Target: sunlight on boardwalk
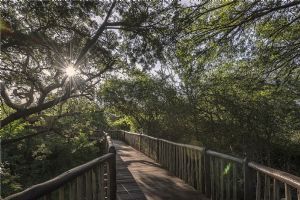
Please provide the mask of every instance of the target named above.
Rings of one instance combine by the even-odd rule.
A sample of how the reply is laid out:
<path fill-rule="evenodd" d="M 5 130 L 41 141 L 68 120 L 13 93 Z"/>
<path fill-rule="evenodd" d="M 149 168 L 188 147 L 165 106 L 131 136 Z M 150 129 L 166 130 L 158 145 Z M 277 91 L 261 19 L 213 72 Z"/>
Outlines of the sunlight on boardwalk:
<path fill-rule="evenodd" d="M 120 141 L 113 140 L 117 151 L 117 195 L 120 200 L 146 200 L 144 199 L 153 200 L 206 200 L 200 193 L 196 191 L 190 186 L 186 184 L 181 180 L 171 174 L 166 170 L 162 169 L 159 164 L 154 161 L 146 156 L 142 153 L 137 151 L 131 147 Z"/>

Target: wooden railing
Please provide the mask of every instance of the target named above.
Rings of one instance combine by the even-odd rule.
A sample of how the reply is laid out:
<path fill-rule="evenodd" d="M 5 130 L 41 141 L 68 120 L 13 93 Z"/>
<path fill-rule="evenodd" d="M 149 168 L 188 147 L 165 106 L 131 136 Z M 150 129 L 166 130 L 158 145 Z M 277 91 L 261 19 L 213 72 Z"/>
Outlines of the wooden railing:
<path fill-rule="evenodd" d="M 105 139 L 107 153 L 105 155 L 95 159 L 87 163 L 74 168 L 50 180 L 40 184 L 35 185 L 19 193 L 14 194 L 5 198 L 4 200 L 33 200 L 37 199 L 50 200 L 62 200 L 66 199 L 75 200 L 116 200 L 116 151 L 114 146 L 108 135 L 106 135 Z"/>
<path fill-rule="evenodd" d="M 242 159 L 213 151 L 201 147 L 177 143 L 136 133 L 132 133 L 124 131 L 110 131 L 112 138 L 124 141 L 136 149 L 142 152 L 159 163 L 165 168 L 181 179 L 213 200 L 237 200 L 241 199 L 248 200 L 282 200 L 300 200 L 300 178 L 287 173 L 264 166 L 253 162 L 249 162 L 246 158 Z"/>
<path fill-rule="evenodd" d="M 265 199 L 273 199 L 280 200 L 282 193 L 284 193 L 285 200 L 289 200 L 296 199 L 300 200 L 300 177 L 295 176 L 285 172 L 268 167 L 252 162 L 251 162 L 247 164 L 250 168 L 256 171 L 256 199 L 262 199 L 262 197 Z"/>

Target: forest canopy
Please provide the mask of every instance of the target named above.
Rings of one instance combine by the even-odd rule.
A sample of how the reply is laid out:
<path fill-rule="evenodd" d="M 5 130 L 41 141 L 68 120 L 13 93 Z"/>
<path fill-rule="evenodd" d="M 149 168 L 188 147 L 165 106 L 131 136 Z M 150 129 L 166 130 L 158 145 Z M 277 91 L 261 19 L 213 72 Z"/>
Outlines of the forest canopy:
<path fill-rule="evenodd" d="M 91 143 L 88 139 L 96 130 L 125 129 L 175 141 L 199 145 L 238 156 L 246 156 L 250 159 L 300 175 L 300 161 L 300 1 L 236 1 L 227 1 L 28 1 L 1 1 L 1 48 L 0 81 L 1 104 L 0 111 L 0 135 L 2 147 L 1 176 L 2 196 L 19 191 L 31 185 L 48 179 L 72 167 L 89 160 L 101 153 L 97 143 Z M 56 165 L 61 159 L 67 159 L 64 166 Z M 46 173 L 44 177 L 39 176 Z"/>

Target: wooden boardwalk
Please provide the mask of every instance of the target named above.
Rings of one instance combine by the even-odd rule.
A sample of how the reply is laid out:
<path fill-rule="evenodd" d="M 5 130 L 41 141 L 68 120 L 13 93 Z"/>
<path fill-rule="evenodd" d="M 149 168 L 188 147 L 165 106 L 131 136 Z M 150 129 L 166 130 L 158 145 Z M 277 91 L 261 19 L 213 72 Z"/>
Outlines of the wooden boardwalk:
<path fill-rule="evenodd" d="M 48 181 L 32 186 L 21 192 L 13 194 L 3 200 L 22 199 L 22 200 L 43 199 L 57 199 L 61 200 L 66 199 L 86 199 L 91 200 L 95 199 L 132 200 L 209 200 L 192 187 L 163 168 L 157 163 L 145 155 L 122 142 L 117 140 L 112 141 L 110 135 L 106 134 L 106 154 L 82 165 L 76 167 Z M 258 199 L 262 199 L 267 194 L 273 194 L 271 199 L 285 199 L 287 200 L 296 199 L 300 200 L 300 178 L 291 174 L 239 158 L 209 150 L 200 147 L 173 142 L 140 134 L 119 131 L 116 137 L 136 146 L 152 158 L 157 159 L 168 169 L 182 178 L 195 187 L 201 189 L 205 186 L 206 195 L 212 200 L 223 199 L 243 199 L 247 200 Z M 255 171 L 257 176 L 250 176 L 250 170 Z M 225 164 L 231 168 L 225 173 Z M 274 184 L 270 184 L 271 180 Z M 238 172 L 239 169 L 242 173 Z"/>
<path fill-rule="evenodd" d="M 196 191 L 190 186 L 185 183 L 180 179 L 174 176 L 169 172 L 161 167 L 158 163 L 146 156 L 140 152 L 120 141 L 114 140 L 113 142 L 116 148 L 117 152 L 117 198 L 120 200 L 186 200 L 207 200 L 200 193 Z"/>

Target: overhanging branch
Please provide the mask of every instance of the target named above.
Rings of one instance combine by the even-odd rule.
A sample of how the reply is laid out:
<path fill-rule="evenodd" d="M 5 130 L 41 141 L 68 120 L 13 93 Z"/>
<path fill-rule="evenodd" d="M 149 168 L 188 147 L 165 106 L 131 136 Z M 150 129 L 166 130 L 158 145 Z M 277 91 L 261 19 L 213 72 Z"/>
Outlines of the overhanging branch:
<path fill-rule="evenodd" d="M 90 41 L 88 41 L 84 48 L 82 50 L 77 59 L 75 63 L 75 66 L 78 66 L 86 54 L 95 44 L 100 35 L 102 34 L 105 29 L 108 20 L 111 15 L 112 11 L 116 4 L 116 1 L 114 1 L 111 6 L 107 14 L 105 19 L 99 28 L 96 33 Z"/>

